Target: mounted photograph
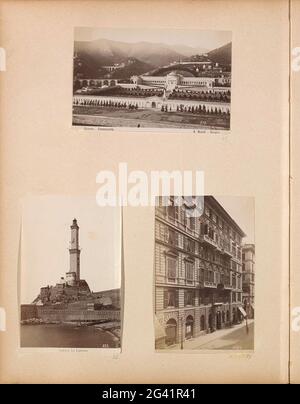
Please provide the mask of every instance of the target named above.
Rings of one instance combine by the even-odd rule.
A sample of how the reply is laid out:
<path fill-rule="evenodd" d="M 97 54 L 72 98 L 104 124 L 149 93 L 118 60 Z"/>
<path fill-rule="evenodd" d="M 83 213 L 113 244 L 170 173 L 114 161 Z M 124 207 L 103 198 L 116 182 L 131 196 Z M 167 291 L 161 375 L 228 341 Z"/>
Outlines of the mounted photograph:
<path fill-rule="evenodd" d="M 254 351 L 255 284 L 254 200 L 252 197 L 204 196 L 203 205 L 195 216 L 192 209 L 198 209 L 190 204 L 178 203 L 178 197 L 170 197 L 168 205 L 159 198 L 155 211 L 155 258 L 154 269 L 155 291 L 154 311 L 155 341 L 156 350 L 176 351 L 181 350 L 219 350 Z"/>
<path fill-rule="evenodd" d="M 139 130 L 222 131 L 230 131 L 232 35 L 230 31 L 221 31 L 170 29 L 116 29 L 85 27 L 76 27 L 74 33 L 73 78 L 73 99 L 72 118 L 73 126 L 84 126 L 102 128 L 116 128 L 120 130 Z"/>
<path fill-rule="evenodd" d="M 31 197 L 24 201 L 22 215 L 20 293 L 20 348 L 121 348 L 121 315 L 122 311 L 121 274 L 121 225 L 119 208 L 97 206 L 94 198 L 76 197 Z"/>

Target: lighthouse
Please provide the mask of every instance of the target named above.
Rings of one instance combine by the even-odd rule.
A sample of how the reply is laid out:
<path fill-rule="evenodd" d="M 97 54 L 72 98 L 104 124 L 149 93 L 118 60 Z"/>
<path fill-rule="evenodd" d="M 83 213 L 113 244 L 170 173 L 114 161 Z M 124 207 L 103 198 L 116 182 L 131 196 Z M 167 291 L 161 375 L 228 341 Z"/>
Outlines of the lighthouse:
<path fill-rule="evenodd" d="M 69 251 L 70 257 L 70 265 L 69 272 L 67 272 L 66 277 L 67 284 L 71 286 L 75 285 L 76 283 L 80 281 L 80 259 L 79 236 L 79 227 L 77 223 L 77 219 L 75 217 L 70 227 L 71 229 L 71 238 Z"/>

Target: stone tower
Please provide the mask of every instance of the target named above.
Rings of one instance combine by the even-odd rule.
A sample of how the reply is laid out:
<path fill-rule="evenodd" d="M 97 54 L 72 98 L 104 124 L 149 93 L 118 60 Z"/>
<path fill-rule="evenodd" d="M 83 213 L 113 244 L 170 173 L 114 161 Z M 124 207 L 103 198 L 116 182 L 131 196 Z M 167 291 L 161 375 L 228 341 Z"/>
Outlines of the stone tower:
<path fill-rule="evenodd" d="M 80 258 L 79 237 L 79 227 L 77 223 L 77 221 L 74 217 L 71 227 L 71 239 L 69 251 L 70 255 L 70 273 L 75 273 L 76 275 L 76 281 L 80 281 Z"/>

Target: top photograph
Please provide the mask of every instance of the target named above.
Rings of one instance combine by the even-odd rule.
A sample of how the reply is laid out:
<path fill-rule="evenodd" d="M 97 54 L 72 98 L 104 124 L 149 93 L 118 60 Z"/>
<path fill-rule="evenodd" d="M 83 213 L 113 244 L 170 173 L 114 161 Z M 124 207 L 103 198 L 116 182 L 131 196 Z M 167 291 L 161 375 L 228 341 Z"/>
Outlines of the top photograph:
<path fill-rule="evenodd" d="M 92 127 L 121 130 L 152 131 L 156 129 L 170 131 L 221 131 L 230 131 L 231 86 L 232 32 L 223 31 L 156 29 L 116 29 L 85 27 L 75 27 L 74 34 L 73 74 L 73 97 L 72 122 L 75 127 Z"/>

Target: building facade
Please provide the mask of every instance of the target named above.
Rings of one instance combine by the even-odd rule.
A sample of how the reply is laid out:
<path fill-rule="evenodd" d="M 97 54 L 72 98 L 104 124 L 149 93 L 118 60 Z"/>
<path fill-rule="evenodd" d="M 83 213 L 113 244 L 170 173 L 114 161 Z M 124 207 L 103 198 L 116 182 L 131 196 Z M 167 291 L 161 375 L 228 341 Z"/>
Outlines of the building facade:
<path fill-rule="evenodd" d="M 122 80 L 116 79 L 77 79 L 74 84 L 73 107 L 107 107 L 112 106 L 116 108 L 124 108 L 133 107 L 139 109 L 152 109 L 167 112 L 193 112 L 197 111 L 202 114 L 213 114 L 217 115 L 224 114 L 230 115 L 231 103 L 231 73 L 226 73 L 212 72 L 210 76 L 197 76 L 187 77 L 181 74 L 171 70 L 168 74 L 162 75 L 151 75 L 150 73 L 141 75 L 132 75 L 129 83 L 122 83 Z"/>
<path fill-rule="evenodd" d="M 179 86 L 188 86 L 188 87 L 192 86 L 207 87 L 212 88 L 215 84 L 218 85 L 218 79 L 213 78 L 209 77 L 185 77 L 180 74 L 176 74 L 175 72 L 171 72 L 165 76 L 150 76 L 146 75 L 136 76 L 131 76 L 131 82 L 137 85 L 141 84 L 150 85 L 155 85 L 163 87 L 168 90 L 172 90 Z"/>
<path fill-rule="evenodd" d="M 249 318 L 254 318 L 255 289 L 255 244 L 245 244 L 242 248 L 242 256 L 243 278 L 243 302 L 244 308 Z"/>
<path fill-rule="evenodd" d="M 155 304 L 156 348 L 164 348 L 174 344 L 183 343 L 185 339 L 196 337 L 233 325 L 243 320 L 242 281 L 242 255 L 241 248 L 242 238 L 246 235 L 214 197 L 205 195 L 203 211 L 200 217 L 190 217 L 187 205 L 175 206 L 174 199 L 170 198 L 170 206 L 164 206 L 160 203 L 156 206 L 155 217 Z"/>

